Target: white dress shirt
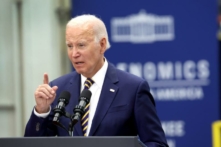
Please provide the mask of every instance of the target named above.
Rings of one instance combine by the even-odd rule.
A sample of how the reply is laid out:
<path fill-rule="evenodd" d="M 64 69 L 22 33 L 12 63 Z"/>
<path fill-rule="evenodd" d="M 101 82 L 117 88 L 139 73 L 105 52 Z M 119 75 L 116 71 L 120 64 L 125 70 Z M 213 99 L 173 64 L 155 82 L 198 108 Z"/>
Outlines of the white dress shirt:
<path fill-rule="evenodd" d="M 107 71 L 108 65 L 108 64 L 105 58 L 105 60 L 104 63 L 101 69 L 91 78 L 94 82 L 94 84 L 90 87 L 89 91 L 90 90 L 92 94 L 90 101 L 90 109 L 88 122 L 88 126 L 86 134 L 88 135 L 90 131 L 94 115 L 95 115 L 96 110 L 99 99 L 101 92 L 105 76 Z M 34 114 L 39 117 L 46 118 L 50 113 L 51 109 L 51 107 L 49 112 L 40 114 L 34 109 Z M 81 92 L 84 88 L 84 83 L 87 78 L 82 75 L 81 76 Z"/>
<path fill-rule="evenodd" d="M 92 94 L 90 101 L 90 109 L 88 122 L 88 126 L 86 134 L 87 134 L 87 137 L 91 128 L 92 123 L 94 115 L 95 115 L 95 113 L 99 99 L 101 92 L 104 80 L 108 66 L 107 60 L 106 62 L 105 60 L 104 64 L 100 70 L 91 78 L 94 82 L 94 83 L 90 88 L 89 90 L 93 93 Z M 82 91 L 84 87 L 84 83 L 87 78 L 82 75 L 81 76 L 81 91 Z"/>

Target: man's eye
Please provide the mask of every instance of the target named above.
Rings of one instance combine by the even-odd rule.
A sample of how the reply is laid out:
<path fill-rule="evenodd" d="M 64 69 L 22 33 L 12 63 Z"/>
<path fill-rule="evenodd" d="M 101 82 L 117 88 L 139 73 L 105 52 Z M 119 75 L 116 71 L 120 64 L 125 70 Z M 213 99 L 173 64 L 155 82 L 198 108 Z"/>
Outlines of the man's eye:
<path fill-rule="evenodd" d="M 70 45 L 67 45 L 68 48 L 72 48 L 74 46 Z"/>
<path fill-rule="evenodd" d="M 80 47 L 84 47 L 86 45 L 82 43 L 79 43 L 78 46 Z"/>

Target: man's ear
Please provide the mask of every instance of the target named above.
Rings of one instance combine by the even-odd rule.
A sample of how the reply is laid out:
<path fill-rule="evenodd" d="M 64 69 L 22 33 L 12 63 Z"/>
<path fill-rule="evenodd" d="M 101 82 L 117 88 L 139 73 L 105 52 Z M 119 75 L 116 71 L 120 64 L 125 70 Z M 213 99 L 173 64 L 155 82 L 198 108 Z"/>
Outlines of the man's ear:
<path fill-rule="evenodd" d="M 107 43 L 106 38 L 102 38 L 100 41 L 101 52 L 103 55 L 106 50 Z"/>

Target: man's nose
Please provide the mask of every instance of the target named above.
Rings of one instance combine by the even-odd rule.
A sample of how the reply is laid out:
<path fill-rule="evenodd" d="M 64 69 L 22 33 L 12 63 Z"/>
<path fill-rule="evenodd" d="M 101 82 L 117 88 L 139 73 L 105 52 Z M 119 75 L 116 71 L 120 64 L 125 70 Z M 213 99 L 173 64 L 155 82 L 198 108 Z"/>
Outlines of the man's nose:
<path fill-rule="evenodd" d="M 76 58 L 76 57 L 80 56 L 80 54 L 77 48 L 75 47 L 73 47 L 72 52 L 72 57 Z"/>

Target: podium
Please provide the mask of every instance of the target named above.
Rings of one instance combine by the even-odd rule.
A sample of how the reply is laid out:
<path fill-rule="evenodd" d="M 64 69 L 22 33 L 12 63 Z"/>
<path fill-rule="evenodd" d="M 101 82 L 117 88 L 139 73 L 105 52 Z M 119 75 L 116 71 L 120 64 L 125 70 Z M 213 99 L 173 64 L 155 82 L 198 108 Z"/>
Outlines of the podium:
<path fill-rule="evenodd" d="M 0 147 L 14 147 L 18 146 L 25 147 L 144 147 L 145 145 L 139 141 L 137 137 L 99 137 L 95 136 L 93 137 L 32 137 L 12 138 L 0 138 Z"/>

